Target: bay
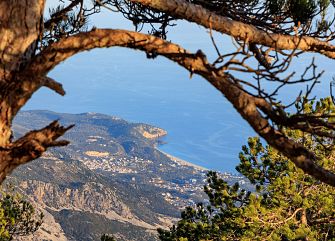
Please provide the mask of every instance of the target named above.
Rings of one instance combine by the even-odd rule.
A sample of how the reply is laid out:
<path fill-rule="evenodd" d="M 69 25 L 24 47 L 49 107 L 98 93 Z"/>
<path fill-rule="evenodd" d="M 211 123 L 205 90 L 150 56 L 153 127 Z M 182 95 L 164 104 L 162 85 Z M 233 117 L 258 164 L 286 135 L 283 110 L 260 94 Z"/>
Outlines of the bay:
<path fill-rule="evenodd" d="M 127 49 L 115 48 L 90 51 L 76 55 L 60 65 L 50 73 L 50 76 L 63 83 L 67 93 L 66 97 L 61 97 L 44 89 L 35 94 L 24 109 L 43 109 L 60 112 L 74 113 L 97 112 L 118 116 L 130 121 L 147 123 L 161 127 L 168 131 L 168 135 L 164 139 L 166 144 L 158 147 L 164 151 L 193 163 L 207 168 L 221 171 L 234 172 L 238 161 L 238 155 L 242 145 L 246 144 L 248 137 L 256 135 L 249 126 L 237 113 L 221 94 L 201 77 L 194 76 L 190 79 L 189 72 L 161 57 L 151 60 L 142 52 Z M 215 50 L 210 41 L 209 33 L 205 29 L 194 24 L 178 21 L 176 26 L 170 29 L 168 37 L 174 42 L 180 44 L 192 52 L 202 49 L 212 62 L 215 58 Z M 120 28 L 133 30 L 133 26 L 129 21 L 125 21 L 120 15 L 104 11 L 92 19 L 91 24 L 101 28 Z M 328 70 L 320 80 L 322 84 L 317 87 L 314 93 L 317 97 L 323 97 L 329 95 L 329 82 L 334 74 L 331 61 L 319 56 L 315 63 L 321 63 L 321 68 Z M 300 91 L 305 89 L 305 85 L 298 86 L 294 85 L 283 90 L 280 94 L 285 102 L 291 102 Z M 218 45 L 228 51 L 233 48 L 231 39 L 213 32 Z M 312 61 L 313 55 L 305 55 L 292 65 L 291 70 L 301 70 Z M 274 88 L 271 83 L 264 87 Z M 54 4 L 53 0 L 48 3 Z"/>
<path fill-rule="evenodd" d="M 130 121 L 149 123 L 163 128 L 169 132 L 164 139 L 165 145 L 158 147 L 164 151 L 198 165 L 215 170 L 233 172 L 238 161 L 237 157 L 242 145 L 246 143 L 247 137 L 253 135 L 252 131 L 220 93 L 202 78 L 195 76 L 190 79 L 189 73 L 178 66 L 162 58 L 151 60 L 146 59 L 144 53 L 118 48 L 91 51 L 75 56 L 59 66 L 51 72 L 50 76 L 63 83 L 67 93 L 64 98 L 44 89 L 35 94 L 25 109 L 45 109 L 53 111 L 70 113 L 97 112 L 118 116 Z"/>

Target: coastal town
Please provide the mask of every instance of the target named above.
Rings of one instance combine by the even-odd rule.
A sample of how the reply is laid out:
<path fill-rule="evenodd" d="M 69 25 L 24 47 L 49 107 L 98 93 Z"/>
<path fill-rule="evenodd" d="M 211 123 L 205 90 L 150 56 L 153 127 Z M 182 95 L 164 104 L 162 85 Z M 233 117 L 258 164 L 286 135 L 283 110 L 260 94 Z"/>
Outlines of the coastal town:
<path fill-rule="evenodd" d="M 107 172 L 114 176 L 117 175 L 127 174 L 127 179 L 129 182 L 138 184 L 143 183 L 153 185 L 161 190 L 161 194 L 167 202 L 180 209 L 182 209 L 186 206 L 194 205 L 205 196 L 203 192 L 203 186 L 207 183 L 206 178 L 207 169 L 197 166 L 163 152 L 161 152 L 171 160 L 169 162 L 161 163 L 157 163 L 157 161 L 143 158 L 136 156 L 126 156 L 120 157 L 108 152 L 101 152 L 92 150 L 90 151 L 86 151 L 80 160 L 85 166 L 91 170 L 99 172 Z M 219 173 L 220 177 L 230 182 L 239 182 L 240 185 L 246 184 L 242 177 L 227 173 Z M 179 178 L 169 179 L 167 174 L 171 171 L 171 167 L 175 170 L 183 170 L 186 175 Z M 104 138 L 95 136 L 87 139 L 88 143 L 96 142 L 97 139 L 101 140 Z M 147 178 L 142 178 L 144 174 Z M 105 146 L 106 144 L 100 144 L 99 145 Z"/>

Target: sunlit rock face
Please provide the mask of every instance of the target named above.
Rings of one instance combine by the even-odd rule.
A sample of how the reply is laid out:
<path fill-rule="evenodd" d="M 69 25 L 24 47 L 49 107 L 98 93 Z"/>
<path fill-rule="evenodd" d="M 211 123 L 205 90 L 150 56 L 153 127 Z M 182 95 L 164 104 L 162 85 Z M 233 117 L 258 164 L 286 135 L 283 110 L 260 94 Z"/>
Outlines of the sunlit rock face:
<path fill-rule="evenodd" d="M 179 218 L 181 208 L 187 205 L 191 205 L 203 199 L 203 188 L 206 170 L 159 151 L 157 147 L 160 138 L 168 133 L 163 129 L 145 124 L 130 123 L 119 118 L 95 113 L 88 113 L 75 115 L 67 114 L 62 114 L 46 111 L 30 111 L 21 113 L 17 118 L 14 126 L 16 138 L 30 129 L 37 128 L 57 119 L 66 125 L 73 123 L 77 125 L 63 137 L 72 142 L 68 147 L 51 149 L 39 159 L 17 169 L 7 181 L 12 183 L 40 209 L 47 214 L 44 223 L 38 232 L 23 240 L 99 240 L 102 233 L 113 233 L 117 240 L 129 240 L 144 241 L 157 240 L 157 235 L 155 230 L 159 227 L 168 227 Z M 227 178 L 236 178 L 228 175 Z"/>

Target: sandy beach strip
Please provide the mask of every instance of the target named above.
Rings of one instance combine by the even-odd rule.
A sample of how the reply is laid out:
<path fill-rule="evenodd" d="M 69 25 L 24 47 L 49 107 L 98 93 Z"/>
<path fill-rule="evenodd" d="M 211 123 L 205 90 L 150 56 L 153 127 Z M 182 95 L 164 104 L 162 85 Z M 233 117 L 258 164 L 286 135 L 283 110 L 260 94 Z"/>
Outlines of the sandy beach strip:
<path fill-rule="evenodd" d="M 210 170 L 206 168 L 192 163 L 179 158 L 165 152 L 161 150 L 157 149 L 157 150 L 165 155 L 172 160 L 180 164 L 180 165 L 193 167 L 193 168 L 201 170 Z"/>

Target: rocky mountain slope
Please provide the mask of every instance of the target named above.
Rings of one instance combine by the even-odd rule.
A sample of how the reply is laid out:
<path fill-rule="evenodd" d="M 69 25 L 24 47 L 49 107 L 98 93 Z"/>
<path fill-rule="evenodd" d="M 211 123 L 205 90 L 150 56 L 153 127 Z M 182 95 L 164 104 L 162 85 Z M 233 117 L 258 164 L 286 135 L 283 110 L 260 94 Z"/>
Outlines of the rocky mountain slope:
<path fill-rule="evenodd" d="M 157 227 L 168 227 L 178 218 L 181 208 L 203 199 L 202 187 L 204 183 L 206 170 L 193 166 L 160 152 L 157 148 L 161 137 L 167 134 L 163 129 L 145 124 L 131 123 L 116 117 L 93 113 L 77 114 L 62 114 L 46 111 L 28 111 L 20 113 L 15 121 L 14 136 L 18 137 L 28 130 L 43 127 L 53 120 L 58 119 L 65 125 L 76 124 L 74 128 L 66 134 L 65 138 L 71 141 L 70 146 L 50 150 L 43 157 L 16 170 L 7 182 L 13 183 L 39 207 L 46 215 L 45 223 L 35 235 L 31 236 L 28 240 L 98 240 L 103 233 L 111 233 L 119 240 L 129 240 L 144 241 L 157 240 L 156 233 Z M 241 181 L 241 179 L 227 174 L 226 178 L 232 182 Z"/>

